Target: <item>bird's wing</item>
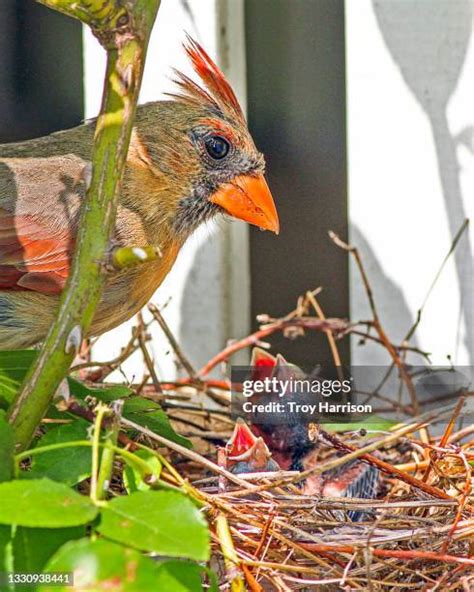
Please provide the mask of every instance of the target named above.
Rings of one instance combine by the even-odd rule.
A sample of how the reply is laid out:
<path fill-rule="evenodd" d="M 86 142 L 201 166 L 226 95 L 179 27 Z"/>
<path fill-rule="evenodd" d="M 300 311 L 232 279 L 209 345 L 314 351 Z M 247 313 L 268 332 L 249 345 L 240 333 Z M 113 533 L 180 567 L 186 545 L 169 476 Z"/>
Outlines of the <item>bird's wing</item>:
<path fill-rule="evenodd" d="M 336 468 L 323 473 L 324 484 L 323 487 L 323 495 L 334 497 L 343 497 L 365 499 L 372 499 L 376 497 L 380 486 L 380 472 L 374 467 L 354 459 Z M 353 522 L 368 520 L 372 517 L 372 512 L 369 508 L 368 511 L 350 510 L 346 513 Z"/>
<path fill-rule="evenodd" d="M 13 214 L 7 210 L 0 207 L 0 290 L 30 290 L 46 294 L 58 294 L 62 291 L 69 271 L 73 248 L 73 239 L 70 233 L 64 229 L 52 231 L 49 224 L 39 216 Z"/>

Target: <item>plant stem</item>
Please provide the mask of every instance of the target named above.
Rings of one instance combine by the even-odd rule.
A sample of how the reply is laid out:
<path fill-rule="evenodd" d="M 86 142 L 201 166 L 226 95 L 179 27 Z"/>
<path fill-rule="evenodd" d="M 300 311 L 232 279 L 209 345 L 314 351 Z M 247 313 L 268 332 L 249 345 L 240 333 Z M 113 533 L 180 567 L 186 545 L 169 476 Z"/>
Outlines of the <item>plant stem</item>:
<path fill-rule="evenodd" d="M 50 452 L 55 450 L 78 447 L 92 447 L 93 443 L 89 440 L 76 440 L 78 441 L 65 442 L 39 447 L 24 451 L 16 455 L 15 456 L 15 462 L 17 466 L 23 459 L 35 456 L 39 454 Z M 145 477 L 150 474 L 150 467 L 146 462 L 129 451 L 109 443 L 100 443 L 99 448 L 109 448 L 122 457 L 124 461 L 134 467 Z M 140 446 L 153 453 L 156 452 L 142 445 Z"/>
<path fill-rule="evenodd" d="M 235 549 L 227 520 L 225 514 L 221 512 L 216 519 L 216 531 L 224 558 L 225 567 L 227 575 L 227 579 L 230 584 L 231 592 L 244 592 L 245 586 L 241 575 L 239 558 Z"/>
<path fill-rule="evenodd" d="M 92 470 L 90 490 L 90 497 L 95 504 L 99 499 L 97 492 L 98 488 L 97 488 L 99 468 L 99 451 L 101 443 L 100 438 L 102 423 L 105 416 L 108 411 L 108 407 L 106 405 L 99 403 L 96 410 L 96 418 L 94 424 L 94 429 L 92 443 Z"/>
<path fill-rule="evenodd" d="M 114 225 L 122 174 L 126 159 L 144 66 L 148 42 L 159 5 L 161 0 L 128 0 L 121 2 L 114 0 L 42 0 L 43 4 L 73 16 L 90 25 L 101 43 L 107 50 L 107 67 L 101 111 L 97 121 L 92 158 L 93 166 L 92 177 L 82 209 L 73 265 L 62 297 L 56 321 L 49 332 L 42 350 L 35 363 L 29 371 L 21 388 L 9 411 L 9 419 L 14 428 L 17 450 L 27 448 L 39 423 L 48 409 L 51 399 L 65 375 L 92 321 L 96 307 L 100 299 L 104 282 L 104 266 L 110 235 Z"/>
<path fill-rule="evenodd" d="M 105 446 L 102 452 L 99 471 L 97 475 L 96 492 L 97 499 L 103 500 L 109 488 L 113 470 L 113 463 L 115 455 L 114 449 L 110 446 L 116 446 L 120 429 L 120 421 L 123 405 L 123 401 L 118 400 L 111 405 L 113 417 L 108 427 L 108 433 L 105 439 Z"/>

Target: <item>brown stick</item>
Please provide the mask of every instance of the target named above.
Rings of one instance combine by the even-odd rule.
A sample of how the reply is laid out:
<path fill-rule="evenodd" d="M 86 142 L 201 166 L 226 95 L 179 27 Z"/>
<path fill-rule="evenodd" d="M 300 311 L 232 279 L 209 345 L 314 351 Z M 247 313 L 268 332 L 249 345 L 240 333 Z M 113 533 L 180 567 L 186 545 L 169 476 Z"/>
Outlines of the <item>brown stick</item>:
<path fill-rule="evenodd" d="M 465 397 L 461 396 L 454 410 L 450 420 L 441 439 L 439 443 L 439 448 L 444 448 L 446 445 L 452 433 L 457 419 L 464 405 L 465 401 Z M 433 463 L 433 456 L 431 453 L 429 457 L 429 462 L 425 472 L 423 476 L 422 475 L 422 480 L 426 482 L 431 472 L 432 467 Z"/>
<path fill-rule="evenodd" d="M 182 446 L 149 430 L 149 429 L 129 420 L 122 418 L 122 425 L 136 430 L 153 440 L 186 457 L 194 461 L 216 473 L 224 476 L 231 481 L 250 491 L 254 488 L 245 481 L 197 453 Z"/>
<path fill-rule="evenodd" d="M 230 382 L 225 380 L 215 380 L 211 379 L 207 380 L 203 380 L 188 378 L 183 378 L 170 382 L 159 382 L 163 390 L 171 390 L 182 387 L 194 387 L 198 389 L 203 388 L 207 389 L 211 388 L 227 391 L 231 390 Z M 153 388 L 150 384 L 144 387 L 145 392 L 151 388 Z"/>
<path fill-rule="evenodd" d="M 370 550 L 373 555 L 380 557 L 403 559 L 423 559 L 474 566 L 474 558 L 462 557 L 454 555 L 443 554 L 432 551 L 404 550 L 397 550 L 379 549 L 371 548 Z M 345 553 L 353 553 L 358 550 L 363 550 L 353 545 L 336 545 L 312 543 L 299 543 L 303 548 L 315 552 L 320 552 L 329 551 Z"/>
<path fill-rule="evenodd" d="M 363 324 L 373 326 L 372 320 L 371 322 L 358 323 L 352 327 L 349 327 L 345 333 L 355 335 L 362 338 L 360 340 L 370 340 L 383 345 L 382 340 L 378 337 L 362 331 L 356 328 L 356 325 Z M 402 343 L 403 344 L 393 344 L 394 348 L 398 351 L 409 352 L 415 353 L 429 360 L 431 353 L 424 351 L 419 348 Z"/>
<path fill-rule="evenodd" d="M 325 331 L 334 361 L 336 367 L 338 372 L 339 378 L 341 381 L 343 378 L 342 369 L 342 364 L 341 360 L 334 336 L 332 331 L 328 329 Z M 316 297 L 312 292 L 306 292 L 306 298 L 312 305 L 317 315 L 320 320 L 326 320 L 325 314 Z"/>
<path fill-rule="evenodd" d="M 157 375 L 155 368 L 154 363 L 147 349 L 145 331 L 145 326 L 141 312 L 138 316 L 139 321 L 137 327 L 134 328 L 138 340 L 139 346 L 142 352 L 145 363 L 152 379 L 153 384 L 155 389 L 157 393 L 161 394 L 163 393 L 160 381 Z"/>
<path fill-rule="evenodd" d="M 462 514 L 468 502 L 469 497 L 472 488 L 471 484 L 472 480 L 472 468 L 463 454 L 461 457 L 464 463 L 466 474 L 464 490 L 460 500 L 454 521 L 441 548 L 441 553 L 446 553 L 456 530 L 462 517 Z"/>
<path fill-rule="evenodd" d="M 180 346 L 158 308 L 152 303 L 148 303 L 148 309 L 160 326 L 160 327 L 167 338 L 182 366 L 186 371 L 191 379 L 196 376 L 196 372 L 192 365 L 182 350 Z"/>
<path fill-rule="evenodd" d="M 389 353 L 394 363 L 397 367 L 409 393 L 415 415 L 420 415 L 420 409 L 413 383 L 397 351 L 387 336 L 381 324 L 370 283 L 367 275 L 359 252 L 357 248 L 341 240 L 339 236 L 331 230 L 328 234 L 335 244 L 349 253 L 353 255 L 359 270 L 368 299 L 373 318 L 373 325 L 379 336 L 382 343 Z"/>
<path fill-rule="evenodd" d="M 83 380 L 87 380 L 91 382 L 101 382 L 135 352 L 139 349 L 139 345 L 137 344 L 135 335 L 133 334 L 126 346 L 122 348 L 120 354 L 112 360 L 101 362 L 93 361 L 77 364 L 70 369 L 70 372 L 74 372 L 84 370 L 88 368 L 96 368 L 91 370 L 81 377 Z"/>
<path fill-rule="evenodd" d="M 233 343 L 225 348 L 198 371 L 197 376 L 202 377 L 207 375 L 219 364 L 225 361 L 233 354 L 247 347 L 251 347 L 270 335 L 278 331 L 283 331 L 290 328 L 300 328 L 321 331 L 331 330 L 337 332 L 344 331 L 347 327 L 347 322 L 341 319 L 329 318 L 331 319 L 322 320 L 309 317 L 304 317 L 287 320 L 280 320 L 261 327 L 260 329 L 244 338 Z"/>

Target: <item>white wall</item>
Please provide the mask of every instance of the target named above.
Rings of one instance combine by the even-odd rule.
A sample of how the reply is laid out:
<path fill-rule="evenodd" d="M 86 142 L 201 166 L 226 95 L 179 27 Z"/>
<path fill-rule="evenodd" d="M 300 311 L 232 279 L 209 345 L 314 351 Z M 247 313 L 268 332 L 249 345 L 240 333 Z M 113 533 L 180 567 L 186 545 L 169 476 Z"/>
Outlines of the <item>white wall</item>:
<path fill-rule="evenodd" d="M 221 221 L 216 225 L 209 225 L 189 240 L 171 273 L 152 299 L 159 306 L 170 301 L 163 313 L 188 356 L 197 367 L 203 364 L 222 347 L 230 336 L 241 336 L 247 332 L 249 325 L 249 287 L 247 230 L 244 223 Z M 173 88 L 170 79 L 172 67 L 191 73 L 182 46 L 186 31 L 198 40 L 223 69 L 245 108 L 245 61 L 243 27 L 243 0 L 162 0 L 149 49 L 140 102 L 157 100 L 163 97 L 163 92 Z M 105 60 L 104 51 L 85 27 L 84 37 L 86 117 L 93 117 L 99 110 Z M 110 360 L 129 339 L 131 323 L 127 323 L 100 338 L 95 351 L 95 358 Z M 173 358 L 169 353 L 169 346 L 157 326 L 153 331 L 152 347 L 158 371 L 163 379 L 172 379 L 175 374 Z M 143 368 L 141 356 L 137 354 L 123 366 L 128 379 L 140 379 Z"/>
<path fill-rule="evenodd" d="M 466 216 L 472 217 L 474 181 L 474 84 L 474 50 L 472 40 L 472 2 L 468 0 L 346 0 L 349 192 L 351 239 L 361 250 L 373 286 L 381 317 L 390 337 L 398 341 L 406 334 L 451 243 L 454 233 Z M 458 247 L 457 258 L 451 258 L 428 301 L 415 340 L 421 348 L 431 352 L 433 363 L 446 364 L 449 355 L 456 364 L 472 364 L 473 299 L 472 268 L 472 223 L 470 238 L 467 233 Z M 370 317 L 369 310 L 356 269 L 351 267 L 351 311 L 354 319 Z M 376 346 L 357 347 L 353 344 L 353 362 L 361 365 L 387 362 L 384 352 Z"/>
<path fill-rule="evenodd" d="M 464 216 L 471 216 L 474 181 L 473 149 L 474 53 L 472 42 L 472 2 L 468 0 L 346 0 L 348 135 L 349 186 L 351 238 L 361 249 L 375 293 L 381 317 L 391 339 L 400 340 L 414 321 L 415 316 Z M 227 337 L 244 335 L 249 325 L 249 289 L 247 229 L 242 223 L 222 223 L 218 229 L 207 228 L 188 243 L 170 276 L 153 300 L 160 305 L 171 298 L 165 315 L 193 362 L 198 366 L 225 344 Z M 245 99 L 243 0 L 163 0 L 150 47 L 141 101 L 157 100 L 169 86 L 170 67 L 188 68 L 181 46 L 185 30 L 200 40 L 225 70 L 244 105 Z M 433 353 L 433 363 L 446 363 L 448 355 L 457 365 L 472 362 L 472 276 L 472 224 L 470 242 L 466 235 L 458 247 L 457 260 L 452 256 L 428 301 L 416 337 L 416 345 Z M 99 106 L 104 63 L 103 51 L 85 30 L 86 95 L 87 117 L 95 114 Z M 353 319 L 369 317 L 367 302 L 354 266 L 351 270 L 351 309 Z M 103 337 L 96 352 L 103 360 L 112 357 L 130 333 L 128 324 Z M 174 369 L 167 344 L 155 330 L 154 348 L 158 368 L 164 377 L 172 376 Z M 383 363 L 387 360 L 382 349 L 373 346 L 353 347 L 353 361 L 358 364 Z M 130 378 L 142 368 L 140 356 L 124 367 Z"/>

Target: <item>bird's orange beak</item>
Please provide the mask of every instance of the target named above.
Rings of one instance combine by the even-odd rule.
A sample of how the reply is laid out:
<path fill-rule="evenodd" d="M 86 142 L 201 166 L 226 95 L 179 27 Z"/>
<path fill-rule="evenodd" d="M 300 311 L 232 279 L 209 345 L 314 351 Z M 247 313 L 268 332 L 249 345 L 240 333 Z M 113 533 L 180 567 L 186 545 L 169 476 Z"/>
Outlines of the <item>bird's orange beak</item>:
<path fill-rule="evenodd" d="M 211 202 L 216 204 L 223 208 L 228 214 L 236 218 L 254 225 L 262 229 L 270 230 L 278 234 L 279 232 L 279 220 L 276 208 L 269 188 L 263 175 L 260 174 L 256 176 L 248 175 L 240 175 L 235 177 L 231 182 L 223 184 L 210 198 Z"/>

